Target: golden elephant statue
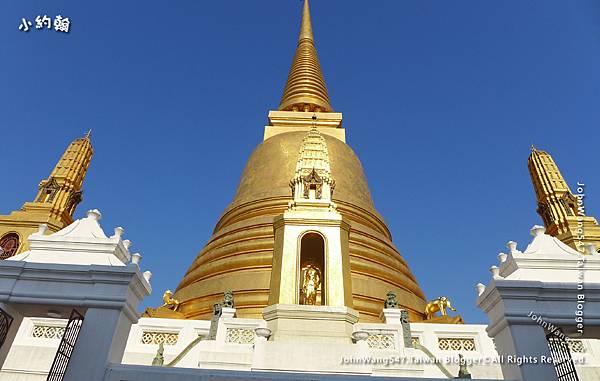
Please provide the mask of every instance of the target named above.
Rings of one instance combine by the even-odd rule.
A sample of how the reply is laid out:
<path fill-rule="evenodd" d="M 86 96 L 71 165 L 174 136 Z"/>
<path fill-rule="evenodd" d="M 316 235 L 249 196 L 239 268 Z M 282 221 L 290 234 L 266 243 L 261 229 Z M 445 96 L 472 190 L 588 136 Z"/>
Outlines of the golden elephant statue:
<path fill-rule="evenodd" d="M 435 313 L 439 311 L 442 316 L 447 316 L 446 307 L 452 311 L 457 311 L 451 304 L 450 300 L 446 296 L 442 296 L 437 299 L 431 301 L 426 305 L 425 310 L 426 319 L 428 320 L 432 318 Z"/>

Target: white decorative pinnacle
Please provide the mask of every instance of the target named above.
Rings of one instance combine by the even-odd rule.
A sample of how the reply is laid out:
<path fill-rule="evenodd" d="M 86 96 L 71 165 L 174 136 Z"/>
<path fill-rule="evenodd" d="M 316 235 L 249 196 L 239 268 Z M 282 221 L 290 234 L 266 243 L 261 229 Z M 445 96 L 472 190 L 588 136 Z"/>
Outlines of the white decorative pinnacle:
<path fill-rule="evenodd" d="M 477 283 L 476 288 L 479 297 L 480 296 L 485 292 L 486 287 L 485 285 L 481 283 Z"/>
<path fill-rule="evenodd" d="M 539 235 L 545 234 L 546 229 L 545 228 L 545 227 L 539 225 L 535 225 L 531 228 L 530 233 L 533 237 L 541 236 Z"/>
<path fill-rule="evenodd" d="M 510 254 L 516 254 L 521 252 L 517 250 L 517 242 L 513 241 L 509 241 L 506 245 L 509 250 Z"/>
<path fill-rule="evenodd" d="M 508 255 L 505 253 L 502 252 L 497 255 L 499 256 L 497 256 L 500 263 L 501 264 L 505 262 L 506 262 Z"/>
<path fill-rule="evenodd" d="M 88 210 L 86 214 L 88 218 L 90 218 L 96 221 L 98 221 L 100 220 L 102 216 L 101 212 L 97 209 L 91 209 L 93 210 Z"/>
<path fill-rule="evenodd" d="M 115 227 L 114 231 L 114 235 L 109 238 L 114 238 L 121 239 L 122 235 L 123 236 L 125 229 L 121 227 Z"/>
<path fill-rule="evenodd" d="M 41 235 L 45 235 L 46 232 L 48 228 L 48 225 L 44 223 L 43 224 L 39 224 L 38 229 L 39 230 L 35 233 L 33 234 Z"/>
<path fill-rule="evenodd" d="M 319 175 L 329 177 L 331 173 L 328 151 L 328 148 L 325 139 L 316 128 L 312 128 L 303 139 L 300 150 L 296 166 L 296 175 L 307 176 L 314 168 Z"/>
<path fill-rule="evenodd" d="M 290 180 L 290 185 L 293 189 L 294 201 L 299 202 L 308 200 L 318 203 L 330 203 L 335 182 L 332 177 L 327 144 L 325 139 L 314 125 L 303 139 L 298 156 L 294 177 Z"/>
<path fill-rule="evenodd" d="M 142 258 L 142 257 L 139 253 L 135 253 L 131 255 L 131 263 L 139 266 L 140 262 Z"/>
<path fill-rule="evenodd" d="M 490 268 L 490 272 L 491 272 L 493 278 L 499 277 L 499 267 L 495 266 L 491 266 Z"/>
<path fill-rule="evenodd" d="M 144 271 L 146 272 L 143 272 L 143 276 L 145 280 L 146 280 L 149 284 L 152 276 L 152 272 L 148 271 Z"/>

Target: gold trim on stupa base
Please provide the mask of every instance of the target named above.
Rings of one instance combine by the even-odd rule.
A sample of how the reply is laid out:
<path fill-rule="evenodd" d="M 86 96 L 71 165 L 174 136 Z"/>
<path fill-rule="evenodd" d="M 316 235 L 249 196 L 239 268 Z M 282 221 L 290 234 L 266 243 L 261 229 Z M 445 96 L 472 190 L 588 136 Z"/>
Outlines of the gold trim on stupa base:
<path fill-rule="evenodd" d="M 345 143 L 346 139 L 345 129 L 341 127 L 343 117 L 341 113 L 311 113 L 287 111 L 270 111 L 268 117 L 269 125 L 265 127 L 264 136 L 264 140 L 282 133 L 298 131 L 308 131 L 315 125 L 321 133 L 334 137 Z M 313 116 L 317 118 L 314 121 Z"/>

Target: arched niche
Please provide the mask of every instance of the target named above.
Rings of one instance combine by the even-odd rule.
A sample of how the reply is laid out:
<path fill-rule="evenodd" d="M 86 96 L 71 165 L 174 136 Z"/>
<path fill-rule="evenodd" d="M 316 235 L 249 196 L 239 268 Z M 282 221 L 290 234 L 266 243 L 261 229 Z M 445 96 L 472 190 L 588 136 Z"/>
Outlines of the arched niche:
<path fill-rule="evenodd" d="M 326 279 L 325 275 L 326 271 L 325 266 L 325 241 L 322 235 L 315 232 L 308 232 L 302 236 L 300 243 L 300 262 L 299 291 L 299 304 L 308 305 L 326 305 L 325 285 Z"/>

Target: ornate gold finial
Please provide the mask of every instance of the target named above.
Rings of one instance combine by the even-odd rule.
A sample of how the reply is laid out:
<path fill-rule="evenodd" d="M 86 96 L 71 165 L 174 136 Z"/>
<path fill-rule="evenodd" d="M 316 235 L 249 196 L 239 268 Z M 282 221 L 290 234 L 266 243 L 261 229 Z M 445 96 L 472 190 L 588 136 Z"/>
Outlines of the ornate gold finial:
<path fill-rule="evenodd" d="M 300 43 L 303 39 L 307 39 L 314 42 L 314 38 L 312 28 L 312 24 L 310 14 L 309 0 L 305 0 L 304 2 L 302 19 L 301 24 L 301 28 L 299 36 L 299 41 Z"/>
<path fill-rule="evenodd" d="M 92 129 L 89 129 L 85 136 L 85 139 L 90 140 L 92 131 Z"/>
<path fill-rule="evenodd" d="M 327 89 L 320 66 L 316 49 L 314 45 L 314 39 L 310 14 L 309 1 L 305 0 L 299 38 L 297 48 L 289 74 L 283 96 L 280 103 L 279 110 L 284 111 L 331 112 L 332 108 L 330 102 Z"/>

